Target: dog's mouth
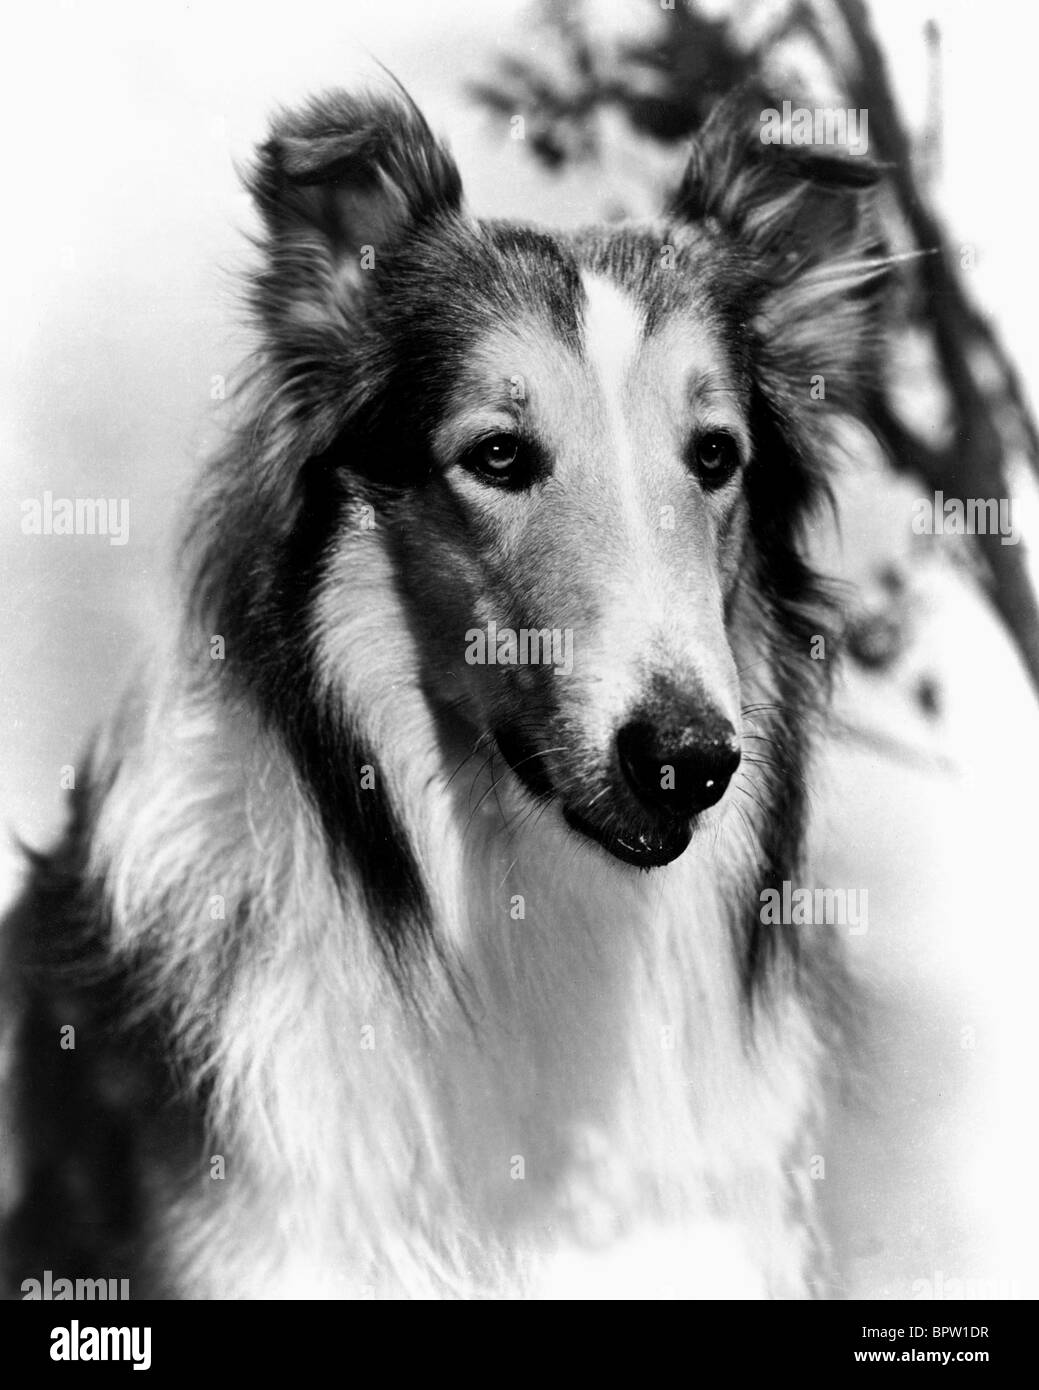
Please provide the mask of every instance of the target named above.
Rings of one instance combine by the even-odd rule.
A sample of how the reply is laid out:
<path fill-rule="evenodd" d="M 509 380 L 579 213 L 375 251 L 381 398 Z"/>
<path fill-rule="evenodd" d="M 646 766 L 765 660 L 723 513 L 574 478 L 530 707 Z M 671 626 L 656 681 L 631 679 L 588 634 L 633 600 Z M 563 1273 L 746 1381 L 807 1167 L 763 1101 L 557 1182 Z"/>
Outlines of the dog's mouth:
<path fill-rule="evenodd" d="M 633 829 L 625 833 L 599 825 L 573 808 L 564 805 L 562 809 L 567 824 L 598 844 L 614 857 L 629 865 L 644 869 L 663 867 L 678 858 L 689 845 L 692 835 L 692 824 L 687 821 L 675 821 L 655 829 Z"/>
<path fill-rule="evenodd" d="M 616 799 L 622 810 L 616 806 L 600 820 L 561 800 L 556 793 L 543 754 L 514 730 L 501 729 L 494 734 L 498 747 L 515 774 L 528 791 L 540 801 L 558 800 L 565 821 L 574 830 L 598 845 L 613 857 L 628 865 L 646 870 L 670 864 L 684 852 L 692 839 L 693 823 L 691 819 L 671 817 L 652 817 L 620 792 Z"/>

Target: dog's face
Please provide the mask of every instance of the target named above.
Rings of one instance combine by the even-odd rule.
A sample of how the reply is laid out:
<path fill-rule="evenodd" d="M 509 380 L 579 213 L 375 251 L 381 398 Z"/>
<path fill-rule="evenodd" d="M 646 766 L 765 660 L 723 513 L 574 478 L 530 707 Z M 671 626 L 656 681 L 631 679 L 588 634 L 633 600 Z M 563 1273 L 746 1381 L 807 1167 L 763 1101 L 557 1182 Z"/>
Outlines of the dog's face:
<path fill-rule="evenodd" d="M 789 542 L 810 482 L 805 456 L 812 377 L 830 375 L 830 399 L 840 403 L 863 332 L 860 317 L 833 324 L 834 267 L 848 267 L 855 237 L 842 170 L 826 179 L 830 217 L 816 226 L 833 243 L 810 256 L 793 217 L 809 212 L 808 183 L 786 172 L 767 177 L 754 150 L 733 168 L 744 140 L 716 134 L 715 190 L 705 169 L 690 177 L 667 223 L 564 237 L 469 219 L 461 209 L 457 174 L 413 110 L 340 101 L 325 104 L 283 125 L 267 148 L 255 186 L 273 236 L 261 307 L 299 393 L 299 409 L 325 418 L 351 502 L 369 501 L 377 514 L 422 652 L 426 695 L 452 736 L 498 751 L 534 798 L 556 802 L 570 826 L 640 868 L 667 864 L 685 849 L 696 823 L 722 799 L 741 758 L 743 672 L 756 655 L 767 662 L 770 625 L 746 617 L 750 589 L 760 610 L 783 606 L 781 578 L 767 571 Z M 349 520 L 332 544 L 351 544 Z M 830 337 L 835 326 L 847 336 L 838 350 Z"/>
<path fill-rule="evenodd" d="M 741 474 L 752 457 L 749 387 L 721 311 L 709 297 L 709 242 L 686 231 L 677 246 L 652 233 L 605 235 L 574 244 L 546 236 L 518 238 L 510 228 L 472 226 L 456 228 L 453 245 L 436 244 L 403 286 L 388 275 L 380 310 L 413 326 L 401 353 L 409 378 L 426 371 L 426 399 L 407 427 L 422 443 L 424 481 L 404 490 L 392 509 L 391 536 L 410 611 L 419 613 L 431 698 L 467 725 L 471 742 L 486 732 L 530 793 L 557 800 L 569 823 L 630 862 L 646 866 L 668 862 L 687 846 L 693 819 L 720 799 L 739 760 L 739 681 L 725 625 L 725 604 L 736 580 L 747 522 Z M 457 334 L 459 317 L 466 327 L 454 350 L 436 355 Z M 680 255 L 685 274 L 669 264 Z"/>

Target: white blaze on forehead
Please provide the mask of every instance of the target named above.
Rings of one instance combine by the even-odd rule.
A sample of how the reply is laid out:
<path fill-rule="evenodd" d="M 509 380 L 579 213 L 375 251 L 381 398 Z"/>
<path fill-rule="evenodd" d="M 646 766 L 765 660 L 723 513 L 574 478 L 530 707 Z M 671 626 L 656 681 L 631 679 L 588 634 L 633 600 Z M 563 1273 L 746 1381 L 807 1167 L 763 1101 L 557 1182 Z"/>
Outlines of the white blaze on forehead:
<path fill-rule="evenodd" d="M 617 286 L 606 278 L 586 272 L 581 276 L 586 298 L 583 320 L 584 357 L 595 371 L 603 387 L 608 403 L 616 402 L 636 357 L 643 335 L 643 319 L 638 305 Z"/>
<path fill-rule="evenodd" d="M 644 516 L 637 484 L 634 444 L 622 407 L 625 391 L 643 340 L 644 321 L 639 305 L 607 278 L 586 272 L 581 276 L 586 299 L 583 317 L 583 357 L 596 377 L 601 389 L 605 428 L 610 443 L 614 475 L 629 524 L 637 524 Z"/>
<path fill-rule="evenodd" d="M 644 319 L 638 302 L 606 278 L 587 273 L 583 278 L 586 300 L 583 329 L 583 360 L 596 407 L 594 469 L 606 491 L 600 513 L 611 533 L 610 566 L 600 570 L 600 604 L 595 620 L 579 637 L 578 665 L 596 674 L 585 694 L 581 717 L 585 735 L 593 745 L 606 748 L 619 726 L 645 697 L 647 672 L 682 682 L 694 677 L 723 709 L 735 685 L 735 672 L 723 629 L 720 592 L 711 557 L 712 541 L 706 514 L 679 545 L 668 545 L 659 523 L 661 501 L 668 499 L 668 486 L 681 487 L 681 472 L 661 466 L 675 442 L 664 393 L 649 389 L 645 374 L 655 364 L 687 379 L 691 362 L 717 374 L 721 360 L 701 326 L 686 323 L 677 351 L 662 353 L 659 337 L 646 344 Z M 707 377 L 703 394 L 711 405 L 700 410 L 704 419 L 718 412 L 719 383 L 716 375 Z"/>
<path fill-rule="evenodd" d="M 588 667 L 599 675 L 582 711 L 586 734 L 594 745 L 606 747 L 639 695 L 637 676 L 647 635 L 655 630 L 660 590 L 653 561 L 656 540 L 647 510 L 634 436 L 624 409 L 644 335 L 644 321 L 638 304 L 608 279 L 587 272 L 581 277 L 586 297 L 583 318 L 582 357 L 595 383 L 602 445 L 595 464 L 612 492 L 612 525 L 623 529 L 625 562 L 612 573 L 612 596 L 604 617 L 582 640 Z"/>

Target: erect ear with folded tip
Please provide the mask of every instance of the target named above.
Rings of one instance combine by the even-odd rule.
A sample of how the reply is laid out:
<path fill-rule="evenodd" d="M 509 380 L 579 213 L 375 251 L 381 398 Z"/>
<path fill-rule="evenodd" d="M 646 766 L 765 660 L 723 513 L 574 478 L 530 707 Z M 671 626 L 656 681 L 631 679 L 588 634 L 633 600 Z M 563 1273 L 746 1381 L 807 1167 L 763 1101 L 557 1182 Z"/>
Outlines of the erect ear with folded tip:
<path fill-rule="evenodd" d="M 743 90 L 717 107 L 700 133 L 671 206 L 672 215 L 719 232 L 734 251 L 757 374 L 764 393 L 783 416 L 806 406 L 814 380 L 823 384 L 813 401 L 853 410 L 880 370 L 883 335 L 882 289 L 892 260 L 885 255 L 874 191 L 882 171 L 865 156 L 843 152 L 836 146 L 790 146 L 763 142 L 761 113 Z"/>
<path fill-rule="evenodd" d="M 281 320 L 293 312 L 306 320 L 349 312 L 364 275 L 380 257 L 399 247 L 412 231 L 433 218 L 457 212 L 461 205 L 461 181 L 455 164 L 404 92 L 371 98 L 336 91 L 276 120 L 246 181 L 266 226 L 265 250 L 268 263 L 259 279 L 257 305 L 265 319 Z"/>

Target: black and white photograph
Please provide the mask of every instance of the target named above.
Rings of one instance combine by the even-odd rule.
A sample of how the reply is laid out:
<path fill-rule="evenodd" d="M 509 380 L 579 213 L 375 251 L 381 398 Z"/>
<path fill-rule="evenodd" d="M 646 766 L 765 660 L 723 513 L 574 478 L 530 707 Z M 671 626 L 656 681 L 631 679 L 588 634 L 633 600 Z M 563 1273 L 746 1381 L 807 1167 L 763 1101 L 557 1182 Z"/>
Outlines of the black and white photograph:
<path fill-rule="evenodd" d="M 53 1303 L 34 1338 L 40 1363 L 111 1361 L 161 1371 L 165 1355 L 139 1302 L 670 1301 L 858 1305 L 837 1361 L 997 1361 L 985 1310 L 1037 1298 L 1035 784 L 1039 763 L 1039 384 L 1031 95 L 1039 20 L 1012 0 L 472 0 L 268 4 L 46 0 L 4 18 L 5 214 L 0 225 L 0 818 L 0 1287 L 8 1303 Z"/>

